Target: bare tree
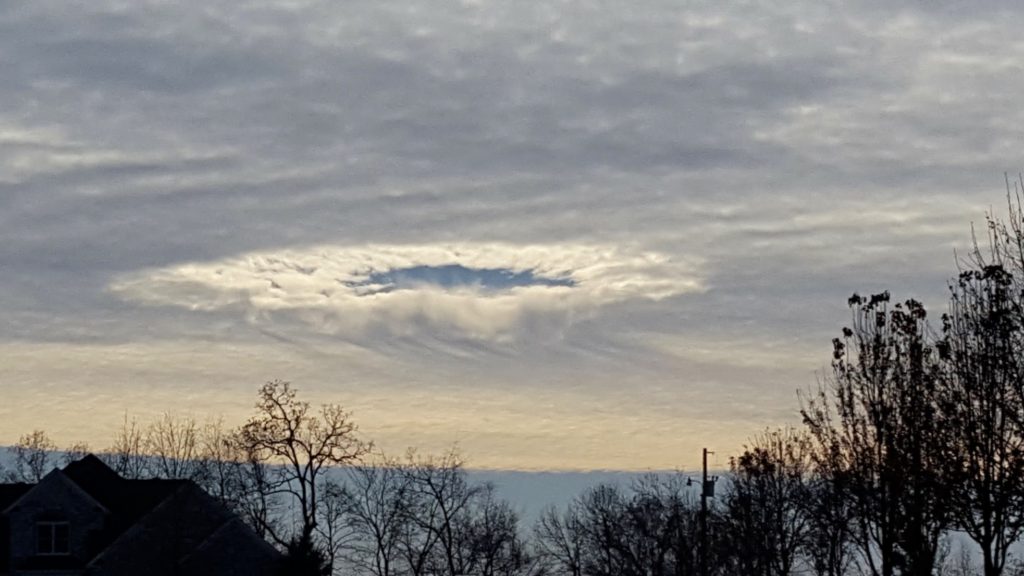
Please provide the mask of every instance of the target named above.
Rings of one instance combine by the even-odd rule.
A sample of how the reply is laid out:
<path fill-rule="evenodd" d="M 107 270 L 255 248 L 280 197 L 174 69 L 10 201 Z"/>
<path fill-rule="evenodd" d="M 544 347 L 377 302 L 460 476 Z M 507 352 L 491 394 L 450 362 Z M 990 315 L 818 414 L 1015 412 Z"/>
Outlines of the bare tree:
<path fill-rule="evenodd" d="M 351 467 L 347 469 L 346 484 L 351 498 L 347 511 L 347 523 L 355 535 L 346 550 L 346 558 L 356 569 L 374 576 L 393 576 L 400 572 L 402 536 L 409 536 L 408 526 L 410 499 L 409 479 L 401 463 L 382 454 L 374 462 Z"/>
<path fill-rule="evenodd" d="M 145 442 L 143 430 L 135 418 L 130 419 L 125 412 L 121 428 L 117 432 L 112 446 L 105 451 L 101 456 L 112 469 L 123 477 L 130 479 L 138 479 L 150 476 L 149 462 L 145 454 Z"/>
<path fill-rule="evenodd" d="M 625 503 L 625 537 L 620 542 L 625 545 L 621 550 L 629 574 L 659 576 L 685 573 L 697 568 L 698 518 L 697 506 L 686 487 L 686 478 L 680 474 L 664 475 L 647 474 L 632 482 Z"/>
<path fill-rule="evenodd" d="M 467 513 L 473 500 L 483 488 L 469 484 L 466 478 L 462 459 L 454 449 L 439 457 L 418 458 L 414 452 L 410 452 L 404 470 L 408 479 L 409 505 L 406 509 L 406 524 L 403 537 L 403 553 L 411 573 L 418 575 L 429 573 L 453 576 L 467 573 L 466 558 L 461 554 L 459 524 L 460 517 Z"/>
<path fill-rule="evenodd" d="M 591 488 L 568 505 L 563 514 L 550 507 L 543 513 L 535 529 L 536 545 L 542 566 L 551 573 L 568 576 L 669 576 L 697 574 L 698 510 L 687 491 L 685 479 L 679 475 L 666 476 L 646 475 L 637 480 L 626 490 L 614 484 L 603 484 Z M 725 546 L 713 546 L 716 554 L 709 564 L 715 566 L 717 574 L 736 574 L 720 552 Z"/>
<path fill-rule="evenodd" d="M 626 507 L 626 498 L 617 485 L 601 484 L 586 492 L 580 500 L 582 516 L 587 538 L 589 552 L 584 559 L 584 573 L 595 576 L 611 576 L 617 574 L 629 574 L 627 568 L 628 560 L 624 553 L 627 549 L 626 541 L 629 536 L 626 532 L 624 519 Z"/>
<path fill-rule="evenodd" d="M 791 576 L 802 553 L 809 548 L 808 536 L 812 525 L 807 505 L 812 495 L 812 446 L 808 435 L 790 429 L 768 431 L 755 438 L 740 456 L 731 460 L 731 486 L 727 496 L 725 513 L 734 550 L 749 576 Z"/>
<path fill-rule="evenodd" d="M 281 527 L 268 522 L 262 527 L 273 540 L 284 546 L 294 542 L 303 542 L 302 546 L 310 546 L 319 520 L 321 476 L 329 467 L 353 464 L 369 451 L 369 445 L 357 437 L 357 426 L 351 421 L 349 413 L 336 405 L 323 405 L 319 411 L 313 411 L 308 402 L 300 401 L 294 388 L 287 382 L 274 380 L 261 387 L 255 415 L 241 428 L 238 438 L 243 451 L 254 465 L 272 464 L 263 480 L 267 482 L 260 487 L 265 496 L 284 495 L 293 501 L 297 517 L 297 524 L 291 534 L 282 533 Z M 264 521 L 256 515 L 255 521 Z"/>
<path fill-rule="evenodd" d="M 1024 287 L 1024 232 L 1024 201 L 1021 196 L 1024 192 L 1024 176 L 1020 176 L 1012 184 L 1006 174 L 1006 202 L 1008 210 L 1008 216 L 1005 220 L 993 213 L 986 214 L 986 233 L 987 247 L 980 244 L 972 226 L 973 245 L 967 257 L 968 268 L 982 270 L 991 265 L 1001 266 L 1014 277 L 1015 292 L 1019 295 Z"/>
<path fill-rule="evenodd" d="M 518 525 L 518 516 L 509 503 L 497 497 L 496 490 L 492 484 L 483 484 L 472 501 L 467 513 L 459 517 L 456 531 L 460 534 L 459 545 L 464 573 L 482 576 L 514 576 L 527 566 L 529 560 L 525 544 L 519 534 Z"/>
<path fill-rule="evenodd" d="M 204 472 L 198 480 L 201 486 L 209 493 L 230 509 L 236 510 L 242 497 L 242 482 L 240 478 L 245 462 L 244 454 L 240 452 L 235 432 L 226 429 L 221 418 L 207 423 L 198 431 L 198 451 Z"/>
<path fill-rule="evenodd" d="M 235 503 L 235 508 L 260 537 L 276 542 L 279 546 L 287 546 L 289 541 L 285 540 L 287 527 L 283 525 L 286 504 L 282 499 L 289 494 L 278 487 L 280 480 L 272 465 L 253 452 L 239 440 L 235 447 L 238 452 L 238 459 L 231 470 L 235 483 L 232 487 L 234 491 L 232 498 Z"/>
<path fill-rule="evenodd" d="M 225 428 L 220 419 L 206 423 L 199 432 L 199 450 L 202 473 L 195 479 L 205 490 L 238 515 L 263 538 L 270 539 L 267 526 L 274 526 L 280 533 L 284 507 L 279 494 L 274 494 L 271 485 L 271 466 L 248 452 L 240 438 L 240 431 Z"/>
<path fill-rule="evenodd" d="M 185 416 L 176 416 L 170 413 L 163 413 L 159 418 L 146 427 L 143 436 L 143 451 L 149 462 L 150 474 L 156 477 L 171 479 L 189 479 L 204 485 L 206 472 L 203 460 L 200 455 L 200 429 L 193 417 Z"/>
<path fill-rule="evenodd" d="M 351 546 L 356 536 L 355 532 L 347 521 L 352 498 L 344 486 L 338 481 L 329 478 L 322 481 L 320 491 L 322 495 L 318 512 L 319 518 L 315 532 L 321 543 L 329 565 L 333 573 L 339 573 L 343 570 L 339 560 L 343 554 L 345 549 Z"/>
<path fill-rule="evenodd" d="M 56 466 L 57 460 L 55 453 L 56 446 L 44 430 L 35 430 L 28 434 L 21 436 L 13 448 L 14 459 L 13 463 L 14 469 L 7 473 L 11 481 L 37 483 Z"/>
<path fill-rule="evenodd" d="M 534 541 L 542 563 L 549 572 L 569 576 L 583 576 L 584 558 L 588 551 L 584 524 L 578 500 L 568 503 L 564 513 L 554 506 L 546 507 L 541 514 L 534 529 Z"/>
<path fill-rule="evenodd" d="M 470 482 L 457 451 L 453 449 L 440 456 L 421 457 L 411 450 L 402 463 L 382 458 L 379 466 L 363 466 L 350 470 L 350 490 L 353 500 L 348 519 L 358 535 L 350 557 L 355 565 L 374 575 L 409 574 L 417 576 L 510 576 L 527 573 L 532 561 L 519 531 L 518 516 L 508 503 L 498 498 L 493 485 Z"/>
<path fill-rule="evenodd" d="M 89 445 L 83 442 L 76 442 L 62 451 L 63 453 L 60 459 L 60 464 L 62 467 L 80 459 L 91 453 Z"/>

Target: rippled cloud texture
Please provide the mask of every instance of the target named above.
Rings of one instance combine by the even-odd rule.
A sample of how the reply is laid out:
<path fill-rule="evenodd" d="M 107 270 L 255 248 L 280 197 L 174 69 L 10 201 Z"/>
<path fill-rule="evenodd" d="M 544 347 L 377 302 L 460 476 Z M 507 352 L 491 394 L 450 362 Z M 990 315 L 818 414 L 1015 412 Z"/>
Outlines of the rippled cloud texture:
<path fill-rule="evenodd" d="M 153 305 L 180 306 L 194 311 L 243 310 L 253 323 L 275 324 L 274 312 L 291 313 L 319 332 L 359 334 L 372 327 L 405 333 L 420 322 L 428 330 L 440 330 L 479 339 L 513 340 L 529 315 L 552 326 L 567 326 L 578 316 L 591 314 L 602 306 L 638 299 L 660 300 L 699 289 L 699 284 L 689 269 L 658 253 L 629 254 L 613 246 L 467 244 L 459 245 L 370 246 L 346 249 L 325 247 L 263 254 L 249 254 L 240 258 L 153 270 L 115 281 L 111 289 L 126 299 Z"/>
<path fill-rule="evenodd" d="M 1002 177 L 1021 166 L 1024 41 L 1019 40 L 1020 9 L 1012 2 L 813 2 L 365 1 L 158 2 L 10 0 L 0 3 L 0 362 L 0 444 L 40 425 L 65 444 L 82 438 L 102 447 L 126 411 L 144 418 L 164 409 L 238 421 L 248 413 L 258 384 L 273 377 L 292 380 L 312 401 L 339 401 L 353 409 L 366 434 L 392 452 L 414 444 L 429 452 L 458 442 L 476 466 L 518 468 L 666 468 L 693 464 L 705 444 L 726 454 L 763 427 L 796 420 L 795 390 L 812 386 L 846 313 L 849 292 L 888 289 L 942 306 L 944 280 L 956 270 L 952 250 L 969 242 L 970 223 L 1002 203 Z"/>

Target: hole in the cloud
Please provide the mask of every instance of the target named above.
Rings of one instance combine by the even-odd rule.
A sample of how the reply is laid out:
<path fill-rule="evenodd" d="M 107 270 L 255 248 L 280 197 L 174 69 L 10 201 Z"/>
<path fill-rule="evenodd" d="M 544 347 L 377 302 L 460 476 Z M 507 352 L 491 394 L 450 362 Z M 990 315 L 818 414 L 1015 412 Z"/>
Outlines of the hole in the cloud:
<path fill-rule="evenodd" d="M 531 270 L 518 271 L 505 268 L 472 268 L 456 264 L 430 266 L 421 265 L 370 273 L 364 281 L 349 284 L 357 288 L 365 288 L 362 294 L 370 294 L 412 289 L 430 286 L 445 288 L 455 288 L 470 287 L 488 291 L 497 291 L 530 286 L 573 287 L 576 283 L 570 278 L 553 278 L 537 275 Z"/>

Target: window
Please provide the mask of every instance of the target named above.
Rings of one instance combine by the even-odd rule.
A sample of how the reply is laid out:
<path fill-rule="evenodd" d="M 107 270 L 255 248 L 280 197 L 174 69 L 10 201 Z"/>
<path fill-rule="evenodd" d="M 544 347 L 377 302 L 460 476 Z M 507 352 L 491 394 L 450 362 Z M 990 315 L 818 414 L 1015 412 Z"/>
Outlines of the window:
<path fill-rule="evenodd" d="M 70 553 L 69 544 L 69 524 L 66 522 L 37 522 L 36 527 L 37 549 L 37 554 L 42 555 L 67 555 Z"/>

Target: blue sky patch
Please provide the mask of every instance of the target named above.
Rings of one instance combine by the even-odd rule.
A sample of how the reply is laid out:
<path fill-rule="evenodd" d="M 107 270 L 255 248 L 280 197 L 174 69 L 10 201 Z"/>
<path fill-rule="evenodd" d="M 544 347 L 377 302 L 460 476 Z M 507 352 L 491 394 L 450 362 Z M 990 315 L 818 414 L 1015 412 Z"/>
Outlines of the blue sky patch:
<path fill-rule="evenodd" d="M 473 287 L 490 291 L 500 291 L 518 287 L 539 286 L 553 287 L 558 286 L 572 287 L 576 283 L 570 278 L 553 278 L 537 275 L 531 270 L 518 271 L 506 268 L 472 268 L 457 264 L 445 265 L 419 265 L 371 273 L 365 281 L 353 284 L 353 286 L 382 287 L 369 293 L 378 293 L 414 289 L 426 286 L 449 288 Z"/>

